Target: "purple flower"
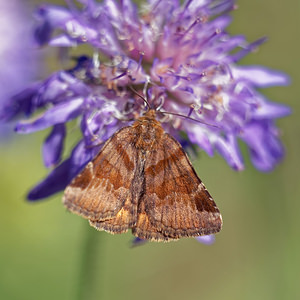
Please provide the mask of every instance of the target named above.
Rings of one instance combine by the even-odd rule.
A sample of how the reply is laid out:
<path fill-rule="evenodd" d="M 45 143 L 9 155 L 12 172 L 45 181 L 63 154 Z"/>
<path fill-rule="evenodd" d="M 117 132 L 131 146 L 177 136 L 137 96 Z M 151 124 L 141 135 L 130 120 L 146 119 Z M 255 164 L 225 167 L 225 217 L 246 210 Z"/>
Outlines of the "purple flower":
<path fill-rule="evenodd" d="M 31 32 L 33 23 L 29 12 L 26 8 L 23 1 L 17 0 L 13 0 L 9 1 L 1 1 L 0 6 L 0 31 L 1 35 L 0 52 L 0 107 L 4 105 L 11 105 L 4 100 L 9 98 L 26 87 L 30 81 L 34 78 L 37 72 L 38 60 L 37 52 L 33 50 L 33 40 L 31 36 Z"/>
<path fill-rule="evenodd" d="M 69 49 L 85 44 L 84 53 L 75 59 L 75 65 L 72 69 L 58 71 L 42 82 L 38 82 L 12 98 L 10 103 L 0 111 L 1 119 L 9 120 L 22 113 L 28 118 L 19 122 L 15 128 L 18 133 L 29 133 L 53 127 L 43 146 L 43 156 L 45 165 L 52 168 L 48 176 L 29 193 L 30 201 L 43 198 L 64 189 L 85 164 L 95 156 L 103 143 L 119 128 L 130 125 L 133 119 L 146 111 L 145 104 L 132 90 L 144 95 L 152 106 L 162 112 L 172 112 L 189 118 L 173 115 L 157 114 L 165 129 L 182 142 L 180 132 L 185 132 L 190 143 L 196 144 L 212 157 L 217 150 L 234 170 L 242 170 L 244 165 L 238 142 L 242 140 L 249 148 L 253 164 L 261 171 L 271 171 L 280 160 L 284 153 L 274 121 L 290 113 L 290 109 L 286 106 L 268 101 L 255 89 L 270 86 L 288 84 L 287 75 L 258 66 L 246 67 L 236 65 L 237 61 L 263 43 L 263 38 L 249 45 L 243 36 L 230 36 L 225 30 L 231 21 L 228 14 L 234 7 L 234 0 L 220 0 L 186 1 L 181 6 L 179 1 L 149 1 L 139 9 L 129 0 L 118 1 L 78 1 L 80 5 L 68 0 L 68 7 L 44 5 L 36 12 L 39 24 L 35 31 L 35 37 L 38 43 Z M 75 119 L 80 127 L 82 138 L 71 152 L 68 158 L 61 160 L 66 134 L 66 123 Z M 91 48 L 92 56 L 86 53 L 87 46 Z M 205 125 L 198 122 L 215 125 Z"/>

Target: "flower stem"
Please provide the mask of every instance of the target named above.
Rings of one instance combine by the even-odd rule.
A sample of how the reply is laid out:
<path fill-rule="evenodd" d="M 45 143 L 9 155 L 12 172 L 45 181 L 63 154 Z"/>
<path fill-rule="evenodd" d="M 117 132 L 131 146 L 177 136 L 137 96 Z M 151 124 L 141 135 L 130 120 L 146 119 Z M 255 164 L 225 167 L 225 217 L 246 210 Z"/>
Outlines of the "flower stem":
<path fill-rule="evenodd" d="M 77 295 L 76 299 L 80 300 L 101 299 L 101 295 L 99 295 L 100 288 L 102 277 L 100 270 L 103 270 L 103 266 L 101 264 L 103 257 L 100 252 L 99 245 L 102 244 L 101 242 L 103 235 L 102 233 L 97 231 L 85 223 L 84 238 L 82 246 L 81 260 L 79 268 L 79 274 L 77 290 Z"/>

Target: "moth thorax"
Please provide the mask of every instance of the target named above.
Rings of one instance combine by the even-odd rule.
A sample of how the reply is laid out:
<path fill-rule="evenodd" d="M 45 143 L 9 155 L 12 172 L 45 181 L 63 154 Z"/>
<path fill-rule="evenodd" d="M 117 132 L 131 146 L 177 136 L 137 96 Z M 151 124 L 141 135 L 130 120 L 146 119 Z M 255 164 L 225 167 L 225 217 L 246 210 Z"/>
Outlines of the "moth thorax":
<path fill-rule="evenodd" d="M 141 122 L 137 128 L 137 132 L 136 147 L 140 149 L 145 148 L 143 149 L 148 149 L 152 147 L 153 143 L 157 143 L 160 140 L 163 133 L 163 129 L 157 121 L 145 122 L 146 121 L 142 122 Z"/>

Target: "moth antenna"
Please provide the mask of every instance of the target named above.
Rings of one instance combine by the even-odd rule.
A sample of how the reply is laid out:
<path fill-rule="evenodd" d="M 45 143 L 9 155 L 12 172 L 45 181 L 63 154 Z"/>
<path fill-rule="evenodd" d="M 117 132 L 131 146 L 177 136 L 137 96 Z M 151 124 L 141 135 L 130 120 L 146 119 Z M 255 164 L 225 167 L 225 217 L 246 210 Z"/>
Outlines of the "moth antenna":
<path fill-rule="evenodd" d="M 146 99 L 145 97 L 144 97 L 140 94 L 130 85 L 128 86 L 132 92 L 142 99 L 147 106 L 147 107 L 150 111 L 151 108 L 149 103 Z"/>
<path fill-rule="evenodd" d="M 182 115 L 177 113 L 171 112 L 166 112 L 160 111 L 160 113 L 165 114 L 175 115 L 176 116 L 186 118 L 193 121 L 209 126 L 216 128 L 221 129 L 219 126 L 212 124 L 201 121 L 188 116 Z"/>

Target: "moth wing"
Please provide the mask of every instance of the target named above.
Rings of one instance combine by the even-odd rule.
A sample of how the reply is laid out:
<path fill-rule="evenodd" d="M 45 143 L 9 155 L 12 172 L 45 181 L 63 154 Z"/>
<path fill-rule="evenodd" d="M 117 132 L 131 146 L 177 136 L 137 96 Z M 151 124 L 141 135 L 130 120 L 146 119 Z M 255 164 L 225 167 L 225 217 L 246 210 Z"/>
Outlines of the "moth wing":
<path fill-rule="evenodd" d="M 141 238 L 156 240 L 171 240 L 178 239 L 182 237 L 188 237 L 206 235 L 216 233 L 220 231 L 222 226 L 222 219 L 218 208 L 203 184 L 197 175 L 188 158 L 181 146 L 175 139 L 165 132 L 160 143 L 155 144 L 152 151 L 147 157 L 145 164 L 145 191 L 138 205 L 138 217 L 136 226 L 133 229 L 133 234 Z"/>
<path fill-rule="evenodd" d="M 131 204 L 131 196 L 130 187 L 136 165 L 135 156 L 136 158 L 136 150 L 133 146 L 132 141 L 131 127 L 125 127 L 114 134 L 105 144 L 93 161 L 89 162 L 83 170 L 67 187 L 64 194 L 63 202 L 67 209 L 94 222 L 98 222 L 118 216 L 118 214 L 124 217 L 124 212 L 126 209 L 128 217 L 132 215 L 135 210 Z"/>

